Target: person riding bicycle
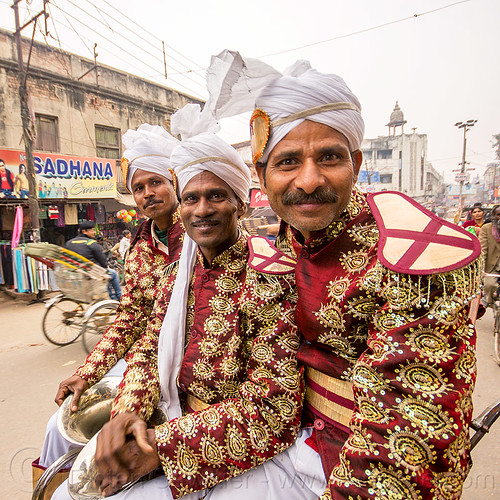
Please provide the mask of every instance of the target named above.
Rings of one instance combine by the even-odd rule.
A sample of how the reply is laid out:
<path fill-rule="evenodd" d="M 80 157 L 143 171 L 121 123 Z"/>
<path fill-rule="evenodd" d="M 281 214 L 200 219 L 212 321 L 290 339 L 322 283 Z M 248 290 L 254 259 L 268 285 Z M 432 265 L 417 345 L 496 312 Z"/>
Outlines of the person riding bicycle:
<path fill-rule="evenodd" d="M 107 267 L 107 261 L 102 247 L 95 239 L 96 232 L 95 227 L 95 223 L 91 221 L 84 221 L 79 226 L 79 234 L 75 237 L 66 242 L 65 248 L 73 251 L 107 270 L 110 276 L 110 282 L 108 286 L 108 292 L 111 299 L 120 300 L 122 293 L 118 275 L 116 271 Z"/>
<path fill-rule="evenodd" d="M 492 208 L 491 215 L 491 222 L 484 224 L 481 228 L 479 235 L 479 240 L 481 244 L 482 252 L 485 259 L 485 273 L 495 273 L 499 271 L 500 265 L 500 205 L 496 205 Z M 498 289 L 498 279 L 493 276 L 485 276 L 484 281 L 484 295 L 482 302 L 485 307 L 490 306 L 494 301 L 494 295 Z"/>
<path fill-rule="evenodd" d="M 122 233 L 122 237 L 119 242 L 114 245 L 111 249 L 113 256 L 120 259 L 124 261 L 126 256 L 127 251 L 129 250 L 132 238 L 132 233 L 128 230 L 124 230 Z"/>

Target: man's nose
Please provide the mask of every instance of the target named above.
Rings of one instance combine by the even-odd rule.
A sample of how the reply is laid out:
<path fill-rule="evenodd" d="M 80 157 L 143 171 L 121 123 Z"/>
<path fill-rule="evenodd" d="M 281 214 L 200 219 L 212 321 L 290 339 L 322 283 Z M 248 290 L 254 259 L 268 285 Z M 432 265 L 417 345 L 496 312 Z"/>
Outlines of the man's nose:
<path fill-rule="evenodd" d="M 213 209 L 212 205 L 205 197 L 201 197 L 196 205 L 194 214 L 199 217 L 205 217 L 213 213 Z"/>
<path fill-rule="evenodd" d="M 294 180 L 295 187 L 300 189 L 309 194 L 313 193 L 318 187 L 323 187 L 326 183 L 326 179 L 317 163 L 311 159 L 307 159 L 300 167 Z"/>

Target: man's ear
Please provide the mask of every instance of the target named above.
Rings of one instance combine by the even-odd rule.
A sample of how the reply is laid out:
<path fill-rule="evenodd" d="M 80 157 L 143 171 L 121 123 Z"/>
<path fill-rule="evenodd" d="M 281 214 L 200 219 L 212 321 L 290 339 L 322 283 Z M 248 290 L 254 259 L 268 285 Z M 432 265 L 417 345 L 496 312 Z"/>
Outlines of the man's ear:
<path fill-rule="evenodd" d="M 352 152 L 351 155 L 352 160 L 353 164 L 354 176 L 354 181 L 356 182 L 358 177 L 361 166 L 362 165 L 363 157 L 362 151 L 358 149 L 358 150 Z"/>
<path fill-rule="evenodd" d="M 244 216 L 246 212 L 246 205 L 241 199 L 237 198 L 237 202 L 238 206 L 237 211 L 237 217 L 240 218 Z"/>
<path fill-rule="evenodd" d="M 259 180 L 262 192 L 266 193 L 267 195 L 266 185 L 266 181 L 265 177 L 266 171 L 266 167 L 267 165 L 263 163 L 257 163 L 256 162 L 255 167 Z"/>

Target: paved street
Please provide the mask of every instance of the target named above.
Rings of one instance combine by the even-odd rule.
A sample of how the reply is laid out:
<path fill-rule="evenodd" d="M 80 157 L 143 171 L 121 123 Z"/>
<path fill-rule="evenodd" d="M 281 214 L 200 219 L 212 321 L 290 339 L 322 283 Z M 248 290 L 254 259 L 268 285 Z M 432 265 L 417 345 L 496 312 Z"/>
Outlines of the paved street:
<path fill-rule="evenodd" d="M 55 347 L 45 340 L 41 332 L 41 321 L 44 310 L 44 304 L 28 304 L 7 298 L 0 294 L 0 316 L 2 324 L 2 344 L 0 348 L 0 374 L 2 382 L 0 393 L 0 420 L 2 424 L 2 445 L 0 453 L 0 498 L 8 500 L 27 500 L 31 498 L 31 461 L 38 456 L 42 444 L 46 421 L 57 408 L 53 400 L 59 381 L 72 374 L 85 357 L 83 348 L 80 342 L 61 348 Z M 474 466 L 466 482 L 463 498 L 467 500 L 480 500 L 500 497 L 500 421 L 492 431 L 478 446 L 473 454 Z M 476 415 L 483 408 L 500 397 L 500 367 L 492 360 L 492 314 L 489 310 L 486 316 L 478 322 L 478 382 L 474 396 Z"/>

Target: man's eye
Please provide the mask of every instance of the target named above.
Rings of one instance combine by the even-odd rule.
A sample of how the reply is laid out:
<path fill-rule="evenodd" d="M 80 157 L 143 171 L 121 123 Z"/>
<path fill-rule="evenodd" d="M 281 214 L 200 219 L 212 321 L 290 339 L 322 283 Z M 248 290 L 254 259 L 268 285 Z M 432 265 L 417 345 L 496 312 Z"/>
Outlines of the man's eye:
<path fill-rule="evenodd" d="M 286 158 L 279 161 L 275 164 L 275 167 L 284 170 L 288 170 L 293 168 L 297 165 L 297 161 L 292 158 Z"/>
<path fill-rule="evenodd" d="M 134 188 L 133 189 L 134 192 L 140 192 L 138 191 L 142 190 L 142 186 L 138 186 Z"/>
<path fill-rule="evenodd" d="M 332 153 L 331 154 L 327 154 L 321 159 L 324 161 L 329 162 L 336 161 L 340 159 L 340 157 L 338 154 Z"/>

